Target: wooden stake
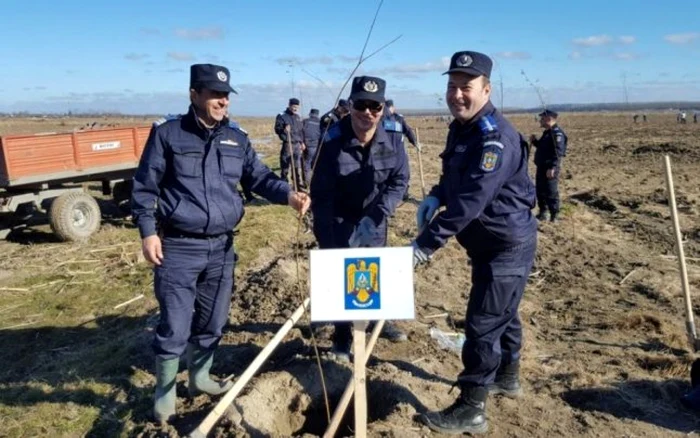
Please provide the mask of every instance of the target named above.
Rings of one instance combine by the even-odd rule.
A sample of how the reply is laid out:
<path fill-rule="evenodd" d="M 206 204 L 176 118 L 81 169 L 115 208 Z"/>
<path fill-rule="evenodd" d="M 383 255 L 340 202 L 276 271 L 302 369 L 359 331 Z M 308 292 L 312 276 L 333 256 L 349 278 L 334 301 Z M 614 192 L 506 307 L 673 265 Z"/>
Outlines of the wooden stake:
<path fill-rule="evenodd" d="M 310 298 L 306 298 L 304 301 L 287 320 L 275 335 L 244 372 L 229 391 L 222 397 L 214 408 L 200 424 L 190 435 L 191 438 L 205 438 L 228 407 L 248 382 L 255 374 L 265 361 L 300 318 L 309 306 Z"/>
<path fill-rule="evenodd" d="M 632 276 L 637 269 L 635 268 L 626 275 L 619 283 L 619 285 L 621 285 Z"/>
<path fill-rule="evenodd" d="M 420 144 L 418 129 L 416 127 L 416 141 L 418 146 L 417 151 L 418 160 L 419 168 L 419 172 L 421 184 L 422 196 L 424 200 L 426 197 L 426 193 L 424 177 L 422 158 L 422 151 L 421 153 L 422 148 Z"/>
<path fill-rule="evenodd" d="M 365 366 L 366 360 L 365 332 L 367 325 L 367 321 L 355 321 L 353 324 L 354 360 L 354 372 L 353 377 L 355 389 L 354 403 L 355 419 L 355 438 L 366 438 L 367 418 L 367 404 L 366 383 Z"/>
<path fill-rule="evenodd" d="M 686 329 L 689 340 L 694 350 L 697 350 L 697 346 L 698 342 L 691 299 L 683 245 L 677 210 L 674 187 L 671 169 L 670 157 L 666 154 L 665 159 L 665 171 L 668 195 L 669 205 L 673 226 L 675 236 L 678 259 L 681 276 L 681 284 L 683 291 L 685 300 L 686 322 Z"/>
<path fill-rule="evenodd" d="M 117 309 L 124 306 L 134 302 L 143 298 L 144 298 L 144 294 L 141 294 L 129 300 L 119 304 L 113 307 L 115 308 L 112 309 Z"/>
<path fill-rule="evenodd" d="M 335 411 L 328 428 L 322 438 L 333 438 L 338 428 L 353 395 L 355 390 L 354 379 L 348 383 Z M 386 321 L 382 320 L 377 322 L 371 334 L 369 341 L 365 350 L 365 364 L 367 363 L 371 355 L 372 351 L 383 328 Z"/>

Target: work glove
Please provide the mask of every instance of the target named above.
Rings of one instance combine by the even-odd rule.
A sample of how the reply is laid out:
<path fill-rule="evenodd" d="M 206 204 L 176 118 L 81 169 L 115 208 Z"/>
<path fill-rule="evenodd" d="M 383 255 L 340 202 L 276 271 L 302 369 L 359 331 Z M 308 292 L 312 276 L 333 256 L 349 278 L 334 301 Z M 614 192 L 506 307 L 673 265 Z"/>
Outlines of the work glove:
<path fill-rule="evenodd" d="M 428 196 L 421 202 L 418 208 L 416 216 L 418 230 L 422 231 L 424 227 L 428 225 L 432 219 L 439 207 L 440 203 L 438 198 L 432 196 Z"/>
<path fill-rule="evenodd" d="M 413 251 L 413 267 L 415 268 L 418 264 L 427 263 L 433 257 L 419 247 L 414 240 L 411 244 Z"/>
<path fill-rule="evenodd" d="M 349 245 L 351 248 L 358 247 L 369 247 L 371 244 L 372 238 L 375 233 L 376 229 L 376 225 L 372 219 L 368 217 L 363 217 L 360 221 L 352 234 L 349 239 Z"/>

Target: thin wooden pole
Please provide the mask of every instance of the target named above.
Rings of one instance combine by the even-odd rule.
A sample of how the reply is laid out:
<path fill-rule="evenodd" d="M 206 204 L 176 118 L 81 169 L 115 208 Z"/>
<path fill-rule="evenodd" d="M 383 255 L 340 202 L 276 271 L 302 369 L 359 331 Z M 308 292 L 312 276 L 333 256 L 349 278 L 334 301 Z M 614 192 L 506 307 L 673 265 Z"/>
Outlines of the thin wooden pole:
<path fill-rule="evenodd" d="M 191 438 L 205 438 L 229 406 L 274 350 L 286 335 L 297 322 L 309 306 L 310 298 L 307 297 L 304 301 L 287 320 L 280 329 L 235 383 L 233 387 L 223 396 L 214 408 L 200 424 L 190 435 Z"/>
<path fill-rule="evenodd" d="M 354 372 L 353 377 L 355 389 L 354 403 L 355 421 L 355 438 L 366 438 L 367 420 L 367 402 L 366 385 L 365 364 L 366 354 L 365 337 L 366 321 L 354 321 L 353 326 L 354 358 Z"/>
<path fill-rule="evenodd" d="M 335 411 L 328 428 L 322 438 L 333 438 L 335 435 L 355 391 L 354 378 L 348 383 Z M 371 356 L 373 349 L 384 326 L 385 322 L 386 321 L 382 320 L 377 322 L 370 336 L 365 352 L 365 366 Z"/>
<path fill-rule="evenodd" d="M 669 206 L 672 220 L 676 243 L 681 279 L 681 283 L 685 300 L 686 322 L 686 328 L 688 337 L 693 349 L 696 350 L 698 342 L 694 320 L 687 270 L 681 233 L 677 211 L 676 201 L 671 166 L 670 158 L 667 154 L 665 157 L 665 171 L 668 194 Z"/>
<path fill-rule="evenodd" d="M 418 146 L 417 151 L 418 160 L 419 168 L 419 172 L 421 184 L 422 195 L 424 200 L 426 197 L 426 193 L 424 177 L 422 158 L 422 147 L 420 143 L 418 130 L 416 127 L 416 142 Z"/>

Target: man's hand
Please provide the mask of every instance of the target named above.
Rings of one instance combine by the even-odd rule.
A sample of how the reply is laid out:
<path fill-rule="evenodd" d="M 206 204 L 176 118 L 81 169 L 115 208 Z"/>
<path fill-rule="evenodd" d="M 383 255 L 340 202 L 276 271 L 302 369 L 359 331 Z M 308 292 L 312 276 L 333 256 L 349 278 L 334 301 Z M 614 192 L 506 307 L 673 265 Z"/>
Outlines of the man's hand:
<path fill-rule="evenodd" d="M 556 176 L 556 168 L 551 168 L 546 171 L 546 175 L 547 179 L 554 179 Z"/>
<path fill-rule="evenodd" d="M 422 153 L 422 148 L 420 144 L 421 143 L 417 143 L 415 144 L 414 145 L 414 146 L 420 154 L 421 151 Z"/>
<path fill-rule="evenodd" d="M 300 192 L 296 192 L 290 191 L 288 197 L 288 205 L 290 206 L 298 212 L 303 216 L 309 208 L 311 204 L 311 199 L 306 193 Z"/>
<path fill-rule="evenodd" d="M 291 132 L 291 128 L 289 124 L 285 124 L 284 127 L 284 131 L 289 134 Z"/>
<path fill-rule="evenodd" d="M 411 244 L 413 251 L 413 267 L 415 268 L 418 264 L 427 263 L 433 257 L 419 247 L 414 240 Z"/>
<path fill-rule="evenodd" d="M 436 212 L 439 207 L 440 202 L 439 202 L 438 198 L 432 196 L 428 196 L 421 202 L 418 208 L 416 216 L 418 230 L 421 231 L 429 224 Z"/>
<path fill-rule="evenodd" d="M 533 144 L 537 141 L 537 137 L 533 134 L 531 134 L 529 138 L 530 145 L 531 144 Z"/>
<path fill-rule="evenodd" d="M 152 235 L 146 237 L 142 239 L 142 251 L 144 256 L 146 260 L 155 265 L 160 266 L 162 262 L 163 258 L 162 246 L 160 237 L 157 235 Z"/>
<path fill-rule="evenodd" d="M 374 221 L 368 217 L 363 217 L 358 224 L 358 225 L 349 239 L 348 243 L 351 248 L 360 247 L 366 247 L 370 246 L 372 237 L 376 228 Z"/>
<path fill-rule="evenodd" d="M 300 151 L 303 152 L 306 150 L 306 146 L 305 143 L 302 142 L 300 146 Z"/>

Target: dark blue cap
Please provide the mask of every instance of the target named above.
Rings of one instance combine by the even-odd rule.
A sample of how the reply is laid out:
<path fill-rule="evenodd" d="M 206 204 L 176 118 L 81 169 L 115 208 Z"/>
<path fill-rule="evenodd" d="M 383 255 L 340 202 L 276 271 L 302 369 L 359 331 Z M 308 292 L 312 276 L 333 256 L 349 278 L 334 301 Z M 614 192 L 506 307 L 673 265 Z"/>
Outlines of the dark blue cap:
<path fill-rule="evenodd" d="M 196 89 L 200 88 L 204 88 L 216 91 L 232 93 L 238 93 L 229 85 L 230 75 L 229 71 L 226 67 L 210 64 L 192 64 L 190 70 L 190 88 Z"/>
<path fill-rule="evenodd" d="M 389 99 L 387 101 L 386 99 L 386 104 L 385 104 L 387 107 L 394 106 L 394 104 L 393 100 Z"/>
<path fill-rule="evenodd" d="M 347 100 L 343 99 L 339 99 L 337 106 L 340 107 L 347 109 L 349 109 L 349 104 Z"/>
<path fill-rule="evenodd" d="M 461 51 L 455 53 L 451 58 L 449 70 L 442 74 L 446 74 L 459 72 L 475 76 L 485 76 L 490 79 L 492 67 L 492 60 L 486 55 L 478 52 L 470 51 Z"/>
<path fill-rule="evenodd" d="M 354 77 L 353 80 L 350 97 L 353 102 L 360 100 L 369 100 L 381 103 L 384 103 L 385 99 L 384 95 L 386 86 L 386 82 L 382 78 L 367 76 Z"/>
<path fill-rule="evenodd" d="M 546 109 L 538 115 L 540 116 L 538 117 L 543 117 L 548 116 L 553 118 L 557 118 L 558 117 L 558 113 L 552 110 Z"/>
<path fill-rule="evenodd" d="M 300 105 L 300 100 L 296 98 L 290 98 L 289 101 L 289 106 L 296 105 Z"/>
<path fill-rule="evenodd" d="M 310 115 L 319 115 L 319 109 L 313 108 L 310 111 Z"/>

